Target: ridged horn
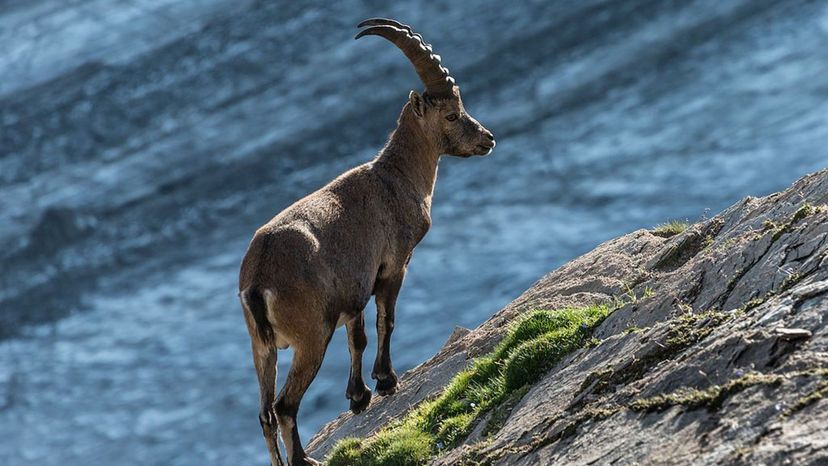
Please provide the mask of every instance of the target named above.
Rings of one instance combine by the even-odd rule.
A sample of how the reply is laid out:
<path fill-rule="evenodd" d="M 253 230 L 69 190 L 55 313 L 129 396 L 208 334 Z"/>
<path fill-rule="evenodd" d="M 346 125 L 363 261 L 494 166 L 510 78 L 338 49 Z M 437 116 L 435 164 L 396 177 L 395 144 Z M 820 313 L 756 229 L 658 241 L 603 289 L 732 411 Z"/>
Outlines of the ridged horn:
<path fill-rule="evenodd" d="M 366 27 L 355 36 L 355 40 L 367 35 L 375 35 L 383 37 L 396 45 L 406 56 L 413 65 L 418 75 L 426 88 L 426 93 L 433 97 L 442 97 L 451 95 L 455 82 L 445 67 L 441 66 L 440 56 L 433 53 L 432 47 L 424 41 L 421 35 L 413 31 L 411 27 L 390 19 L 380 18 L 371 18 L 361 22 L 357 27 Z"/>

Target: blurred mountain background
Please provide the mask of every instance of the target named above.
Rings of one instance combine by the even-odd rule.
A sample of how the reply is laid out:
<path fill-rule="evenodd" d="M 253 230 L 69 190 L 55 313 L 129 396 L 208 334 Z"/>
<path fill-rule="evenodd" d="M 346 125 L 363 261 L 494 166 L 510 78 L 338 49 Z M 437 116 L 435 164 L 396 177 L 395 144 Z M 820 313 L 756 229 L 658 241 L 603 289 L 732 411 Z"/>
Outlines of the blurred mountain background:
<path fill-rule="evenodd" d="M 469 111 L 497 135 L 498 146 L 490 158 L 443 159 L 435 195 L 432 230 L 416 251 L 399 301 L 392 353 L 399 373 L 418 364 L 438 349 L 456 325 L 475 327 L 549 270 L 614 236 L 676 218 L 699 219 L 748 195 L 763 195 L 783 188 L 802 175 L 826 166 L 828 139 L 828 1 L 713 0 L 531 1 L 508 4 L 490 0 L 395 4 L 374 1 L 306 2 L 236 0 L 5 0 L 0 9 L 0 465 L 197 465 L 266 464 L 258 420 L 258 395 L 246 331 L 236 295 L 238 265 L 253 231 L 282 209 L 350 167 L 369 160 L 383 144 L 410 90 L 422 87 L 406 58 L 390 44 L 375 37 L 354 42 L 355 25 L 366 17 L 387 16 L 412 24 L 432 44 L 461 86 Z M 333 340 L 320 373 L 305 398 L 299 416 L 304 440 L 346 407 L 348 352 L 342 328 Z M 365 366 L 373 362 L 376 335 L 370 334 Z M 289 368 L 289 352 L 280 353 L 280 379 Z M 372 328 L 375 310 L 366 310 Z"/>

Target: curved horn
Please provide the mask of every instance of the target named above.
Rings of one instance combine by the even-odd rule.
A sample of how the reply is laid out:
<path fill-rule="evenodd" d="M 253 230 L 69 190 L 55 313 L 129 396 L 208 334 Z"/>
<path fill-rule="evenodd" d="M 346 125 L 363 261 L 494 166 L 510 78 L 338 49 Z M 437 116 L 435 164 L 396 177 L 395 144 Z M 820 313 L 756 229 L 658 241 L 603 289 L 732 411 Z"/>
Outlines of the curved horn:
<path fill-rule="evenodd" d="M 418 33 L 414 32 L 412 28 L 395 20 L 383 18 L 371 18 L 365 20 L 358 24 L 358 28 L 369 26 L 389 25 L 406 31 L 410 35 L 415 37 L 421 41 L 431 53 L 432 50 L 431 45 L 425 42 L 422 36 Z"/>
<path fill-rule="evenodd" d="M 432 47 L 424 41 L 421 35 L 415 32 L 408 26 L 390 19 L 378 18 L 372 18 L 360 22 L 358 27 L 370 26 L 356 34 L 355 40 L 367 35 L 375 35 L 383 37 L 396 45 L 406 56 L 411 62 L 424 85 L 428 94 L 434 97 L 450 95 L 455 81 L 449 74 L 448 69 L 440 65 L 440 56 L 432 53 Z"/>

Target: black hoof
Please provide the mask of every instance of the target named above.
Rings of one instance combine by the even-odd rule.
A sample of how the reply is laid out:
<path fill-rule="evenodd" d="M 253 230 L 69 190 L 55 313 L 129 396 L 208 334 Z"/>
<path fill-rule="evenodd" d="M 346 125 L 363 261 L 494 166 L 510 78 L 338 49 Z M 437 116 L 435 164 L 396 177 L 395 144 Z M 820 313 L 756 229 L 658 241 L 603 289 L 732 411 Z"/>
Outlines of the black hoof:
<path fill-rule="evenodd" d="M 397 392 L 398 386 L 398 382 L 397 377 L 392 375 L 391 377 L 384 379 L 378 379 L 376 385 L 376 390 L 379 395 L 384 396 L 392 395 Z"/>
<path fill-rule="evenodd" d="M 360 414 L 366 410 L 370 403 L 371 399 L 371 393 L 369 392 L 359 400 L 350 400 L 350 409 L 352 413 L 356 415 Z"/>
<path fill-rule="evenodd" d="M 348 396 L 350 400 L 350 410 L 355 414 L 359 414 L 365 411 L 365 409 L 369 406 L 372 396 L 370 389 L 366 386 L 364 386 L 364 390 L 359 398 Z"/>
<path fill-rule="evenodd" d="M 358 391 L 354 388 L 350 388 L 354 385 L 348 383 L 348 389 L 345 393 L 345 398 L 351 400 L 351 410 L 354 414 L 358 414 L 364 411 L 371 402 L 371 389 L 362 382 L 362 390 Z"/>

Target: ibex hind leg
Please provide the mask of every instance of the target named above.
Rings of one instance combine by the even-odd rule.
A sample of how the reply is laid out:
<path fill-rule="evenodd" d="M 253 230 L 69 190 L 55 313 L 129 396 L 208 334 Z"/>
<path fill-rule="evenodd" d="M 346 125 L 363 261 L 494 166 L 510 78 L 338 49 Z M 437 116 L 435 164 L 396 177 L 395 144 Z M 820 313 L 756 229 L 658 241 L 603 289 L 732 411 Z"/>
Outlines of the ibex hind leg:
<path fill-rule="evenodd" d="M 273 407 L 275 399 L 275 388 L 277 372 L 277 355 L 275 349 L 263 348 L 254 342 L 253 347 L 254 359 L 260 390 L 260 407 L 259 420 L 269 453 L 271 466 L 285 466 L 278 447 L 278 422 Z"/>
<path fill-rule="evenodd" d="M 290 466 L 315 466 L 323 464 L 307 456 L 302 446 L 298 431 L 296 417 L 301 400 L 310 384 L 314 379 L 322 362 L 327 347 L 333 332 L 332 330 L 307 335 L 300 345 L 296 345 L 292 364 L 286 380 L 275 405 L 275 409 L 286 453 Z"/>
<path fill-rule="evenodd" d="M 254 363 L 260 390 L 260 405 L 259 420 L 269 453 L 271 466 L 285 466 L 278 448 L 278 423 L 273 407 L 275 400 L 275 393 L 277 373 L 277 355 L 275 347 L 275 333 L 266 318 L 266 307 L 262 296 L 257 290 L 246 290 L 240 295 L 247 325 L 251 340 Z"/>

